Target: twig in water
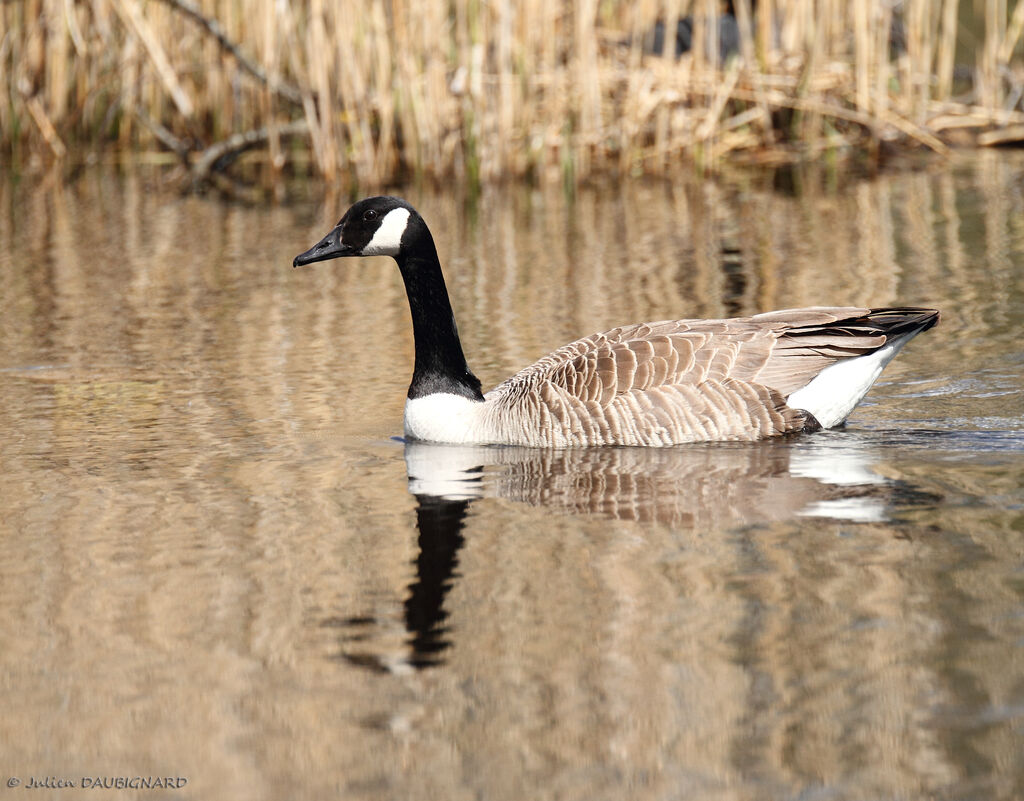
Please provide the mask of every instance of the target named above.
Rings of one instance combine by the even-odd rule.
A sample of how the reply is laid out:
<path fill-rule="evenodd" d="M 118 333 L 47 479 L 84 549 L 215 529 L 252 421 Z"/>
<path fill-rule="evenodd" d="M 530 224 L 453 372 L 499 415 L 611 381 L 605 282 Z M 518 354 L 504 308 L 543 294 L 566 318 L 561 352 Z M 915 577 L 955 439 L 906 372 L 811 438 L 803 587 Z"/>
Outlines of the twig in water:
<path fill-rule="evenodd" d="M 182 160 L 187 162 L 188 153 L 191 149 L 187 143 L 176 136 L 162 124 L 152 119 L 138 103 L 134 108 L 135 117 L 166 147 L 178 155 Z"/>
<path fill-rule="evenodd" d="M 222 171 L 241 154 L 265 143 L 271 134 L 269 126 L 232 135 L 206 148 L 191 168 L 193 188 L 196 188 L 209 181 L 212 175 Z M 301 119 L 279 126 L 276 130 L 278 136 L 296 136 L 308 133 L 309 127 L 306 119 Z"/>
<path fill-rule="evenodd" d="M 26 106 L 33 120 L 39 129 L 46 143 L 50 148 L 56 158 L 63 158 L 66 154 L 66 147 L 57 132 L 53 124 L 47 115 L 38 97 L 33 96 L 26 99 Z"/>

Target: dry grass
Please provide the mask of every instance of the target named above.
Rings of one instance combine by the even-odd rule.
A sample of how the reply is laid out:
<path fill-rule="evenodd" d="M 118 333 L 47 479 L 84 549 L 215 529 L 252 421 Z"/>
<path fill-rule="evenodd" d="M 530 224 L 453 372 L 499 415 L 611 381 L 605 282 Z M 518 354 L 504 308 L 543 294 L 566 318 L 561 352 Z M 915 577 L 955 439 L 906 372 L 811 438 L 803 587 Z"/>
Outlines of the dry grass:
<path fill-rule="evenodd" d="M 741 55 L 724 61 L 712 31 L 718 0 L 575 0 L 568 2 L 492 0 L 358 0 L 10 0 L 0 3 L 0 153 L 20 165 L 116 143 L 116 153 L 164 149 L 176 154 L 198 180 L 220 171 L 240 149 L 263 149 L 266 175 L 271 181 L 288 165 L 367 189 L 414 177 L 479 182 L 515 177 L 575 182 L 598 172 L 658 174 L 683 160 L 713 170 L 727 157 L 774 163 L 812 157 L 822 152 L 876 154 L 887 141 L 943 151 L 953 132 L 984 133 L 987 145 L 1017 136 L 1024 121 L 1024 66 L 1020 55 L 1024 1 L 974 0 L 907 0 L 897 5 L 869 0 L 759 0 L 735 0 Z M 694 50 L 678 59 L 645 52 L 643 38 L 659 18 L 673 31 L 676 18 L 690 14 L 694 20 Z M 895 15 L 906 46 L 895 52 L 889 39 Z M 958 57 L 974 59 L 966 68 L 956 66 Z"/>

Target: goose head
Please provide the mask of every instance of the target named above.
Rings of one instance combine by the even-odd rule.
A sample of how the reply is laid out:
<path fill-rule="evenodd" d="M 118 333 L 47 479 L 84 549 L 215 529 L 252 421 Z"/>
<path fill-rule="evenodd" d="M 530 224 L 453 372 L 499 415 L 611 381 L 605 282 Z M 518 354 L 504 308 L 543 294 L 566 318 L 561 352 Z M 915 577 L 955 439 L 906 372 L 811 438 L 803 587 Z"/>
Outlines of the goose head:
<path fill-rule="evenodd" d="M 403 200 L 395 197 L 381 196 L 360 200 L 349 209 L 334 228 L 319 242 L 311 248 L 295 257 L 293 267 L 341 257 L 385 255 L 397 258 L 404 249 L 410 248 L 412 239 L 419 227 L 425 227 L 415 210 Z"/>

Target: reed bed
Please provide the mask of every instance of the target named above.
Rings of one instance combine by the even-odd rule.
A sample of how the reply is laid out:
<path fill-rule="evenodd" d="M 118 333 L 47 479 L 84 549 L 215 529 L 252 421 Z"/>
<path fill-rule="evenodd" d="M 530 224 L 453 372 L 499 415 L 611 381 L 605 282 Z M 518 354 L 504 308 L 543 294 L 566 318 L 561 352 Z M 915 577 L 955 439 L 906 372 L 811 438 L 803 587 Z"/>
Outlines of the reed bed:
<path fill-rule="evenodd" d="M 8 0 L 0 3 L 0 152 L 17 166 L 96 152 L 170 154 L 197 184 L 223 173 L 243 151 L 257 150 L 268 181 L 288 170 L 313 173 L 363 189 L 419 178 L 477 183 L 513 178 L 577 182 L 599 173 L 660 174 L 683 162 L 714 170 L 727 159 L 776 164 L 828 153 L 876 158 L 892 144 L 944 152 L 952 140 L 992 145 L 1024 139 L 1023 0 L 903 0 L 738 0 L 730 5 L 739 35 L 735 53 L 724 53 L 715 33 L 723 12 L 719 0 L 450 0 L 301 0 Z M 684 16 L 692 22 L 692 49 L 677 58 L 673 33 Z M 651 33 L 659 21 L 669 33 L 656 53 Z"/>

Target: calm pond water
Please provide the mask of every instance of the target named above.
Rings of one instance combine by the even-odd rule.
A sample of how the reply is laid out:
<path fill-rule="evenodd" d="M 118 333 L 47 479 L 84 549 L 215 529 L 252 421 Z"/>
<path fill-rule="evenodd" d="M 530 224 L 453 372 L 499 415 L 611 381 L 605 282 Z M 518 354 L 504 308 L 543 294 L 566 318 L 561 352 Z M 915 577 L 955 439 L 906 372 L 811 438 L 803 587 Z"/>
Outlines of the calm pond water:
<path fill-rule="evenodd" d="M 904 350 L 844 430 L 765 444 L 556 452 L 407 446 L 397 439 L 413 354 L 405 295 L 394 263 L 376 258 L 291 269 L 290 264 L 340 217 L 345 201 L 319 198 L 256 208 L 173 194 L 148 175 L 88 172 L 69 185 L 46 179 L 0 183 L 0 498 L 0 688 L 0 787 L 59 780 L 179 776 L 188 782 L 171 792 L 108 790 L 107 797 L 207 799 L 1012 799 L 1024 796 L 1024 157 L 991 151 L 921 171 L 835 185 L 807 174 L 798 192 L 773 189 L 770 182 L 639 184 L 582 191 L 570 205 L 560 194 L 508 188 L 470 203 L 421 191 L 410 196 L 434 229 L 471 363 L 487 387 L 571 338 L 631 321 L 729 315 L 809 304 L 936 305 L 944 319 Z M 40 790 L 35 797 L 70 797 L 77 792 Z"/>

